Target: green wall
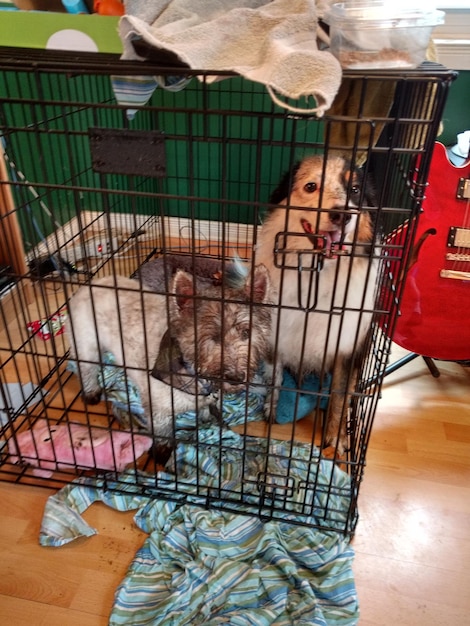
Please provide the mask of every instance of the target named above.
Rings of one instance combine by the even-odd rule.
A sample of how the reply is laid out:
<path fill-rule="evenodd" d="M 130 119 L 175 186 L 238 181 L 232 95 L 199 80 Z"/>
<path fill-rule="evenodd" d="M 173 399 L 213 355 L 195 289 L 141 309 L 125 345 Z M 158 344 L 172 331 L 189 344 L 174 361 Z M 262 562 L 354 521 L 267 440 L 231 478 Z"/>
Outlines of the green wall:
<path fill-rule="evenodd" d="M 108 75 L 82 72 L 32 71 L 0 71 L 0 138 L 10 159 L 20 173 L 12 172 L 12 179 L 19 183 L 13 190 L 27 250 L 84 210 L 152 215 L 159 214 L 184 218 L 195 216 L 201 219 L 247 223 L 258 222 L 257 206 L 269 200 L 273 180 L 279 180 L 292 158 L 292 150 L 316 150 L 323 140 L 323 122 L 273 112 L 273 105 L 263 85 L 232 78 L 203 86 L 196 77 L 183 91 L 156 89 L 149 104 L 139 109 L 134 118 L 128 119 L 124 108 L 117 105 Z M 93 128 L 134 131 L 161 131 L 164 135 L 166 171 L 162 178 L 150 178 L 145 175 L 125 174 L 116 164 L 113 174 L 99 173 L 93 162 L 89 130 Z M 127 171 L 125 149 L 121 147 L 120 167 Z M 109 148 L 112 161 L 116 157 Z"/>
<path fill-rule="evenodd" d="M 466 130 L 470 130 L 470 71 L 466 71 L 462 70 L 450 90 L 443 117 L 443 131 L 438 139 L 443 143 L 450 146 L 455 144 L 457 134 Z"/>

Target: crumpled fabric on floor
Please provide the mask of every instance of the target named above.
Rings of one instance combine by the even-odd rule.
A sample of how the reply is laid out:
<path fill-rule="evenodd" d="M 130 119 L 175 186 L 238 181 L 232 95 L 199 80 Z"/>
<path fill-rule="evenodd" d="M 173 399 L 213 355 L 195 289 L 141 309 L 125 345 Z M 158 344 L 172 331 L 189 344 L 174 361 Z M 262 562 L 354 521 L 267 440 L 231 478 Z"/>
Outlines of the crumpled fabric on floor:
<path fill-rule="evenodd" d="M 259 518 L 222 509 L 226 501 L 214 502 L 215 508 L 208 510 L 195 504 L 183 503 L 139 495 L 136 485 L 154 487 L 156 476 L 130 471 L 118 476 L 119 484 L 109 478 L 81 478 L 61 490 L 47 501 L 40 537 L 41 545 L 60 546 L 80 536 L 89 536 L 96 533 L 80 516 L 96 500 L 119 510 L 136 510 L 135 523 L 149 536 L 135 556 L 124 579 L 117 589 L 109 626 L 138 625 L 184 626 L 192 624 L 244 626 L 285 625 L 355 625 L 358 620 L 358 602 L 352 569 L 353 551 L 347 539 L 339 533 L 320 530 L 288 522 L 296 519 L 296 502 L 283 521 L 262 522 Z M 289 442 L 273 441 L 271 450 L 265 451 L 266 440 L 226 433 L 225 463 L 219 464 L 217 440 L 221 435 L 215 427 L 204 431 L 205 446 L 184 443 L 178 446 L 175 458 L 179 480 L 184 475 L 191 484 L 187 501 L 200 502 L 204 486 L 232 490 L 243 484 L 243 494 L 254 501 L 256 494 L 254 476 L 267 457 L 271 472 L 285 475 L 288 451 L 297 459 L 289 475 L 301 481 L 312 474 L 312 462 L 307 462 L 312 453 L 310 446 L 298 443 L 293 451 Z M 316 479 L 319 485 L 331 485 L 329 498 L 333 498 L 339 526 L 344 520 L 350 500 L 344 496 L 350 480 L 334 463 L 318 458 Z M 235 460 L 242 440 L 253 454 L 245 454 L 245 466 Z M 171 489 L 175 476 L 160 471 L 157 477 Z M 312 522 L 317 521 L 315 504 L 326 504 L 316 499 L 312 504 Z"/>

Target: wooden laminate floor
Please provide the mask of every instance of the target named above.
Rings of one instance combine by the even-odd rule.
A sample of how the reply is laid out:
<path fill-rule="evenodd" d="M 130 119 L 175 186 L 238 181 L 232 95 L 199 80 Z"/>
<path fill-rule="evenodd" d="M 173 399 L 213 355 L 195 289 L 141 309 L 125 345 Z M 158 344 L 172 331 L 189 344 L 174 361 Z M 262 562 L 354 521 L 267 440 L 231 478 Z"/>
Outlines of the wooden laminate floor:
<path fill-rule="evenodd" d="M 441 377 L 437 380 L 430 375 L 423 360 L 419 358 L 386 378 L 374 426 L 359 506 L 361 516 L 353 543 L 356 555 L 354 569 L 361 608 L 360 626 L 463 626 L 470 623 L 470 370 L 454 363 L 439 363 Z M 45 502 L 51 490 L 0 482 L 0 624 L 11 626 L 105 626 L 112 604 L 114 591 L 122 579 L 133 556 L 146 536 L 133 525 L 133 513 L 120 513 L 95 503 L 83 517 L 100 532 L 95 536 L 58 548 L 41 548 L 38 544 L 38 535 Z"/>

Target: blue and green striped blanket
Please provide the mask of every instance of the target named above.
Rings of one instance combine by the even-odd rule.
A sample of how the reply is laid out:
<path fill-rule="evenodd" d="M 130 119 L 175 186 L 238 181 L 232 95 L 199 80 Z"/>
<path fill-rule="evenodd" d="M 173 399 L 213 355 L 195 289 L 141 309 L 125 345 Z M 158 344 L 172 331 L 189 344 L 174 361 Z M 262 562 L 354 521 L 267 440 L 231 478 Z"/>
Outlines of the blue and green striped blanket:
<path fill-rule="evenodd" d="M 109 620 L 110 626 L 190 626 L 200 624 L 207 626 L 257 626 L 356 625 L 358 620 L 358 602 L 352 569 L 353 551 L 347 539 L 340 534 L 291 523 L 295 518 L 295 508 L 285 521 L 261 521 L 258 517 L 235 513 L 221 507 L 208 510 L 189 502 L 191 495 L 184 504 L 136 494 L 135 484 L 155 486 L 155 476 L 129 470 L 119 477 L 119 486 L 112 479 L 80 478 L 51 497 L 46 506 L 40 537 L 41 545 L 62 545 L 77 537 L 95 534 L 80 514 L 98 499 L 118 510 L 136 510 L 135 523 L 149 536 L 134 557 L 124 579 L 116 591 L 114 604 Z M 217 427 L 210 427 L 204 434 L 204 454 L 199 446 L 186 442 L 178 445 L 175 461 L 179 478 L 184 475 L 188 484 L 193 484 L 195 497 L 202 485 L 216 485 L 236 490 L 239 482 L 248 496 L 256 474 L 267 456 L 255 452 L 266 445 L 265 440 L 241 436 L 227 429 L 224 464 L 216 456 L 221 435 Z M 272 441 L 269 453 L 272 473 L 286 474 L 285 460 L 291 451 L 298 462 L 288 471 L 300 480 L 311 470 L 312 449 L 304 444 L 298 444 L 298 449 L 287 451 L 288 442 Z M 333 463 L 317 456 L 318 467 L 317 480 L 338 486 L 337 494 L 343 493 L 350 478 Z M 335 506 L 340 524 L 342 505 L 346 516 L 349 500 L 338 495 Z M 158 478 L 170 486 L 175 476 L 160 471 Z M 243 466 L 237 459 L 243 445 L 248 463 Z M 246 454 L 247 444 L 254 454 Z"/>

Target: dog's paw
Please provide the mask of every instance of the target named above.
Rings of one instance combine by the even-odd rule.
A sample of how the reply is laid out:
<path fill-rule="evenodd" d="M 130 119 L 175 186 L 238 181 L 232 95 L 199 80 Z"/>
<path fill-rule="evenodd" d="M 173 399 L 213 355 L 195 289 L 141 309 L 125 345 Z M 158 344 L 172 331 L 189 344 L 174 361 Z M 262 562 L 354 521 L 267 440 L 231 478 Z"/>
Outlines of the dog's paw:
<path fill-rule="evenodd" d="M 333 450 L 335 456 L 340 458 L 344 456 L 348 448 L 347 437 L 329 436 L 327 434 L 324 445 L 322 446 L 324 450 L 329 449 Z"/>
<path fill-rule="evenodd" d="M 276 422 L 277 406 L 273 404 L 271 400 L 270 399 L 266 399 L 264 406 L 263 412 L 264 416 L 266 422 L 273 424 Z"/>
<path fill-rule="evenodd" d="M 198 406 L 204 408 L 214 406 L 218 406 L 219 402 L 219 396 L 218 392 L 212 392 L 206 395 L 200 395 L 197 397 L 198 401 Z"/>
<path fill-rule="evenodd" d="M 176 463 L 175 450 L 173 450 L 170 455 L 164 466 L 165 471 L 169 473 L 170 474 L 176 474 Z"/>
<path fill-rule="evenodd" d="M 154 460 L 156 464 L 165 467 L 174 451 L 174 444 L 172 445 L 167 441 L 163 441 L 155 440 L 150 451 L 150 455 Z"/>
<path fill-rule="evenodd" d="M 102 393 L 101 389 L 99 389 L 94 391 L 88 392 L 83 391 L 82 394 L 83 399 L 86 404 L 94 405 L 98 404 L 101 400 Z"/>

